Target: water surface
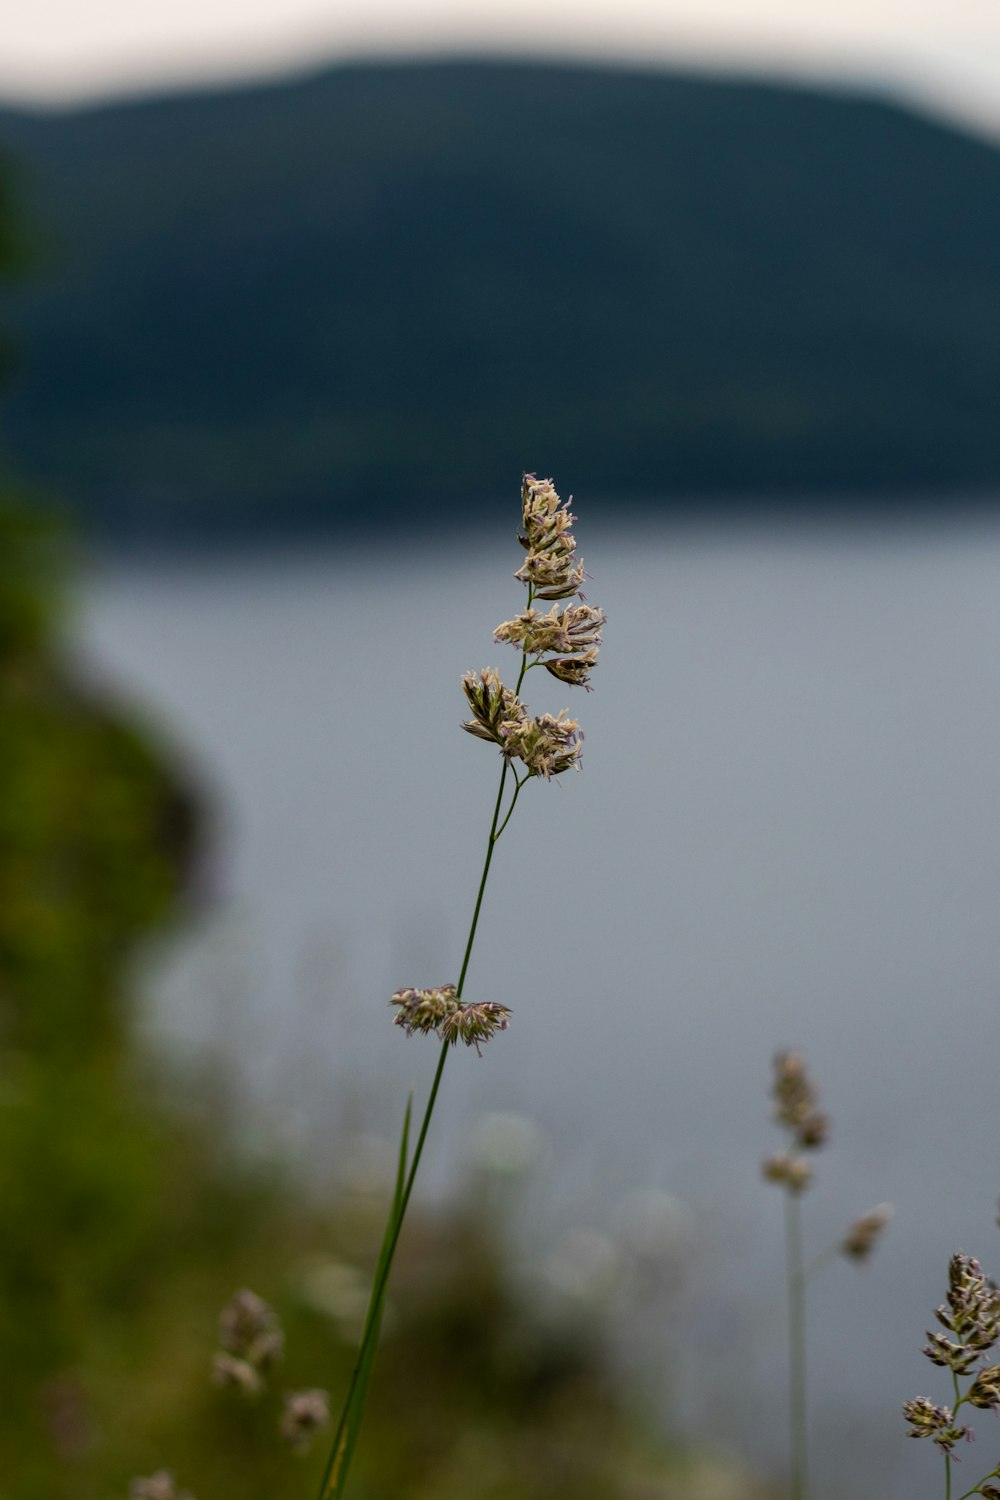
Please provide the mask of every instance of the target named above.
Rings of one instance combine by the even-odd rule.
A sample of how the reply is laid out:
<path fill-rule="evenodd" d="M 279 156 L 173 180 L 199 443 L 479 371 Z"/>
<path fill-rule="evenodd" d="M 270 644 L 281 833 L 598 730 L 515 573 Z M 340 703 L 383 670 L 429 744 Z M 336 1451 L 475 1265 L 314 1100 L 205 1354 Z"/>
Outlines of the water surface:
<path fill-rule="evenodd" d="M 918 1353 L 952 1250 L 963 1247 L 1000 1273 L 996 1108 L 1000 1037 L 997 895 L 1000 882 L 1000 524 L 811 530 L 651 528 L 638 520 L 607 531 L 577 526 L 592 579 L 587 596 L 610 616 L 592 696 L 532 673 L 528 701 L 539 710 L 572 706 L 587 731 L 584 773 L 528 788 L 498 849 L 467 994 L 511 1004 L 515 1024 L 486 1051 L 452 1060 L 428 1158 L 427 1191 L 454 1180 L 483 1109 L 528 1115 L 550 1144 L 526 1197 L 526 1229 L 556 1268 L 590 1260 L 620 1232 L 622 1200 L 651 1187 L 672 1196 L 684 1264 L 679 1293 L 651 1302 L 639 1346 L 672 1358 L 668 1407 L 689 1429 L 772 1458 L 783 1447 L 781 1201 L 759 1181 L 759 1157 L 779 1145 L 764 1100 L 775 1046 L 805 1048 L 835 1124 L 808 1216 L 818 1250 L 856 1213 L 888 1198 L 897 1212 L 884 1253 L 863 1271 L 835 1264 L 815 1288 L 813 1382 L 827 1499 L 902 1500 L 939 1482 L 936 1455 L 903 1438 L 898 1403 L 911 1394 L 945 1399 L 944 1380 Z M 522 607 L 512 527 L 500 526 L 442 548 L 354 546 L 276 557 L 107 565 L 88 583 L 78 645 L 89 672 L 142 703 L 217 808 L 207 917 L 160 957 L 151 980 L 153 1029 L 173 1047 L 221 1046 L 245 1093 L 247 1140 L 276 1128 L 295 1151 L 320 1157 L 345 1112 L 377 1132 L 394 1132 L 406 1083 L 426 1084 L 434 1053 L 389 1026 L 386 999 L 397 986 L 448 981 L 458 969 L 499 769 L 491 747 L 460 733 L 462 670 L 517 661 L 489 640 L 493 626 Z M 984 1413 L 977 1454 L 990 1466 L 992 1419 Z"/>

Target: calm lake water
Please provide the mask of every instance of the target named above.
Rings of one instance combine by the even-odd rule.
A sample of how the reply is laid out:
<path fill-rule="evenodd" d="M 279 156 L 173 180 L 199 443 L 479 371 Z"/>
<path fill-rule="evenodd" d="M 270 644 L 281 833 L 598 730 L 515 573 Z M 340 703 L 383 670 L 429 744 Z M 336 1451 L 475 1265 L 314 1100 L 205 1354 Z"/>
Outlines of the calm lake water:
<path fill-rule="evenodd" d="M 551 1295 L 612 1297 L 628 1339 L 623 1359 L 660 1360 L 667 1373 L 662 1405 L 686 1430 L 772 1461 L 784 1441 L 781 1200 L 759 1177 L 759 1158 L 780 1144 L 765 1101 L 775 1046 L 804 1048 L 835 1126 L 807 1207 L 811 1245 L 819 1251 L 859 1212 L 887 1198 L 897 1209 L 883 1252 L 863 1270 L 836 1263 L 817 1280 L 811 1305 L 818 1500 L 902 1500 L 939 1491 L 939 1459 L 903 1436 L 899 1402 L 918 1393 L 946 1400 L 945 1379 L 918 1354 L 953 1249 L 964 1248 L 1000 1274 L 998 1101 L 1000 1068 L 1000 522 L 970 521 L 949 527 L 702 530 L 629 522 L 577 531 L 609 629 L 592 696 L 529 676 L 529 702 L 540 711 L 571 705 L 587 731 L 584 773 L 528 788 L 498 849 L 467 993 L 512 1004 L 514 1025 L 485 1051 L 452 1059 L 429 1149 L 426 1192 L 466 1175 L 486 1110 L 530 1119 L 542 1148 L 521 1189 L 521 1238 Z M 189 1057 L 220 1049 L 243 1093 L 248 1145 L 271 1133 L 313 1165 L 326 1165 L 334 1123 L 392 1136 L 408 1082 L 425 1087 L 436 1052 L 390 1027 L 386 1000 L 395 987 L 446 981 L 457 974 L 499 769 L 492 748 L 461 733 L 463 670 L 517 660 L 489 639 L 493 626 L 522 607 L 512 525 L 441 547 L 354 546 L 272 557 L 104 565 L 80 598 L 78 651 L 90 674 L 141 705 L 216 810 L 203 919 L 160 952 L 146 982 L 154 1036 Z M 628 1308 L 610 1273 L 626 1242 L 649 1256 Z M 970 1484 L 995 1460 L 995 1419 L 982 1413 L 979 1445 L 962 1466 Z"/>

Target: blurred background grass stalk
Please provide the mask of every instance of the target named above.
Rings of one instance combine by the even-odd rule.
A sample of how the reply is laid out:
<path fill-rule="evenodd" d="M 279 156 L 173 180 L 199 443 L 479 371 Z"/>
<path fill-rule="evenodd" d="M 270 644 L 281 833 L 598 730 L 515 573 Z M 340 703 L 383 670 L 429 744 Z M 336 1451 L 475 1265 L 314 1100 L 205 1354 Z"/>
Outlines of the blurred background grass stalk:
<path fill-rule="evenodd" d="M 802 1206 L 799 1194 L 788 1192 L 784 1196 L 788 1325 L 790 1451 L 791 1467 L 791 1500 L 807 1500 L 808 1488 L 807 1364 L 806 1279 L 803 1252 Z"/>

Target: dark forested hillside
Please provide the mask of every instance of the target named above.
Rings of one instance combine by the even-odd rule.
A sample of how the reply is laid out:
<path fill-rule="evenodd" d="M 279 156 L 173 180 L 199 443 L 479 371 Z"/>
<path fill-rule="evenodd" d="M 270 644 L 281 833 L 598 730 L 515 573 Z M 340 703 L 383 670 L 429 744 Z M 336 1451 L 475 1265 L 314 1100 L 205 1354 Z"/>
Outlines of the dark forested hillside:
<path fill-rule="evenodd" d="M 521 467 L 537 467 L 592 498 L 861 494 L 887 497 L 991 490 L 1000 480 L 1000 152 L 869 98 L 648 73 L 496 63 L 347 66 L 295 82 L 44 115 L 0 111 L 0 147 L 18 163 L 20 192 L 43 250 L 30 291 L 7 303 L 21 364 L 3 419 L 3 444 L 20 469 L 114 531 L 220 530 L 406 515 L 423 522 L 515 484 Z"/>

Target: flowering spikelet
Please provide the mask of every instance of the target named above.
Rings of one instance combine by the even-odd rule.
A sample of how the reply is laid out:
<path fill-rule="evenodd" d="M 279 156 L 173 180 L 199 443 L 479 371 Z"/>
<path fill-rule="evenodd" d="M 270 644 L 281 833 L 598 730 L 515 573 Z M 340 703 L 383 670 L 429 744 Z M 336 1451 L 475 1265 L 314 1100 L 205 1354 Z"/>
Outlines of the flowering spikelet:
<path fill-rule="evenodd" d="M 583 686 L 587 691 L 591 690 L 589 685 L 590 671 L 596 663 L 598 653 L 596 646 L 577 656 L 551 658 L 544 660 L 543 664 L 547 671 L 559 680 L 574 686 Z"/>
<path fill-rule="evenodd" d="M 586 575 L 582 562 L 571 566 L 573 560 L 559 553 L 532 552 L 523 566 L 514 575 L 519 581 L 533 585 L 536 597 L 547 600 L 557 600 L 571 597 L 579 592 Z"/>
<path fill-rule="evenodd" d="M 933 1330 L 927 1333 L 928 1341 L 922 1352 L 934 1365 L 951 1371 L 956 1400 L 953 1408 L 935 1406 L 927 1397 L 905 1402 L 903 1409 L 912 1437 L 929 1436 L 950 1461 L 953 1447 L 962 1438 L 973 1439 L 972 1429 L 955 1425 L 955 1415 L 963 1404 L 982 1410 L 1000 1410 L 1000 1363 L 986 1364 L 985 1354 L 1000 1341 L 1000 1295 L 995 1284 L 985 1276 L 978 1261 L 960 1252 L 949 1260 L 947 1301 L 935 1311 L 938 1321 L 954 1338 Z M 990 1500 L 1000 1500 L 1000 1489 L 985 1482 L 1000 1476 L 1000 1464 L 966 1494 L 980 1493 Z M 973 1376 L 963 1395 L 959 1382 L 962 1377 Z"/>
<path fill-rule="evenodd" d="M 547 780 L 569 769 L 580 769 L 583 737 L 577 721 L 565 717 L 565 711 L 561 711 L 556 717 L 548 714 L 504 726 L 504 755 L 509 759 L 519 758 L 532 774 Z"/>
<path fill-rule="evenodd" d="M 130 1500 L 194 1500 L 188 1491 L 179 1491 L 176 1487 L 172 1474 L 165 1470 L 161 1470 L 149 1477 L 133 1479 L 130 1486 Z"/>
<path fill-rule="evenodd" d="M 280 1424 L 280 1434 L 293 1450 L 300 1453 L 306 1452 L 316 1431 L 329 1424 L 329 1397 L 326 1391 L 319 1389 L 309 1389 L 287 1394 Z"/>
<path fill-rule="evenodd" d="M 582 563 L 575 560 L 576 543 L 571 529 L 574 518 L 550 481 L 525 473 L 522 482 L 522 525 L 519 540 L 529 555 L 515 576 L 529 587 L 529 607 L 513 619 L 502 622 L 493 633 L 495 642 L 511 644 L 523 653 L 518 689 L 528 665 L 542 665 L 559 681 L 589 690 L 591 672 L 596 664 L 605 620 L 604 612 L 584 602 L 565 603 L 579 592 L 585 574 Z M 506 687 L 493 667 L 465 674 L 461 683 L 474 717 L 462 725 L 471 734 L 499 745 L 508 764 L 520 759 L 529 775 L 546 780 L 581 765 L 583 736 L 576 721 L 563 712 L 532 717 L 515 692 Z M 533 607 L 532 599 L 554 601 L 546 613 Z"/>
<path fill-rule="evenodd" d="M 858 1218 L 851 1224 L 840 1247 L 843 1254 L 849 1258 L 858 1261 L 864 1261 L 870 1257 L 883 1231 L 893 1216 L 893 1208 L 889 1203 L 882 1203 Z"/>
<path fill-rule="evenodd" d="M 582 562 L 576 563 L 574 557 L 576 545 L 571 529 L 575 517 L 568 510 L 569 501 L 562 502 L 550 480 L 539 480 L 532 474 L 525 474 L 522 481 L 522 512 L 523 530 L 519 538 L 528 555 L 524 564 L 514 575 L 518 580 L 533 587 L 536 596 L 546 600 L 567 599 L 580 591 L 585 574 Z"/>
<path fill-rule="evenodd" d="M 763 1172 L 766 1179 L 782 1186 L 790 1193 L 797 1195 L 805 1191 L 812 1182 L 812 1168 L 801 1152 L 818 1149 L 827 1139 L 829 1127 L 827 1117 L 816 1109 L 817 1094 L 801 1053 L 789 1050 L 779 1050 L 774 1057 L 774 1080 L 770 1094 L 775 1104 L 774 1119 L 788 1134 L 793 1150 L 770 1156 L 763 1164 Z"/>
<path fill-rule="evenodd" d="M 214 1357 L 213 1372 L 216 1383 L 238 1389 L 247 1395 L 258 1395 L 263 1388 L 265 1372 L 283 1355 L 284 1339 L 279 1320 L 271 1307 L 252 1291 L 241 1288 L 220 1313 L 219 1328 L 220 1351 Z"/>
<path fill-rule="evenodd" d="M 969 1372 L 976 1363 L 979 1356 L 977 1351 L 955 1343 L 943 1334 L 928 1330 L 927 1335 L 929 1342 L 922 1351 L 926 1357 L 939 1367 L 948 1368 L 961 1375 Z"/>
<path fill-rule="evenodd" d="M 459 1008 L 460 1002 L 457 997 L 456 986 L 449 984 L 440 987 L 424 989 L 408 988 L 394 992 L 390 1003 L 398 1008 L 393 1024 L 403 1027 L 409 1037 L 417 1033 L 425 1034 L 438 1032 L 443 1022 Z"/>
<path fill-rule="evenodd" d="M 781 1185 L 794 1194 L 800 1194 L 808 1188 L 812 1180 L 812 1168 L 804 1158 L 787 1153 L 780 1153 L 768 1157 L 763 1164 L 763 1175 L 767 1180 Z"/>
<path fill-rule="evenodd" d="M 794 1051 L 781 1050 L 774 1057 L 775 1079 L 771 1095 L 775 1102 L 775 1120 L 794 1135 L 798 1146 L 804 1149 L 814 1149 L 824 1144 L 828 1135 L 829 1126 L 827 1118 L 816 1110 L 817 1093 L 806 1068 L 803 1054 Z"/>
<path fill-rule="evenodd" d="M 959 1337 L 967 1347 L 983 1352 L 992 1347 L 1000 1337 L 1000 1297 L 995 1286 L 986 1277 L 978 1261 L 959 1252 L 951 1258 L 949 1265 L 949 1287 L 945 1304 L 937 1309 L 935 1315 L 942 1326 Z"/>
<path fill-rule="evenodd" d="M 994 1409 L 1000 1406 L 1000 1365 L 995 1364 L 981 1368 L 967 1393 L 966 1398 L 971 1404 L 982 1409 Z"/>
<path fill-rule="evenodd" d="M 458 1006 L 440 1025 L 440 1036 L 454 1045 L 461 1039 L 466 1045 L 474 1047 L 481 1056 L 481 1044 L 489 1040 L 494 1033 L 508 1030 L 510 1009 L 497 1002 L 487 1001 Z"/>
<path fill-rule="evenodd" d="M 503 732 L 506 726 L 521 723 L 527 718 L 527 710 L 514 693 L 504 685 L 495 669 L 488 668 L 479 673 L 469 672 L 462 677 L 462 686 L 474 716 L 473 720 L 465 722 L 462 727 L 473 735 L 503 745 Z"/>
<path fill-rule="evenodd" d="M 936 1446 L 947 1455 L 958 1441 L 970 1434 L 967 1427 L 954 1425 L 953 1411 L 948 1407 L 935 1405 L 926 1396 L 903 1402 L 903 1413 L 910 1426 L 908 1436 L 916 1438 L 931 1437 Z"/>
<path fill-rule="evenodd" d="M 245 1396 L 252 1397 L 259 1395 L 265 1387 L 260 1371 L 248 1361 L 220 1350 L 214 1355 L 212 1369 L 214 1382 L 220 1386 L 237 1390 Z"/>
<path fill-rule="evenodd" d="M 582 603 L 561 608 L 555 603 L 546 615 L 532 608 L 525 611 L 512 620 L 504 622 L 494 631 L 494 640 L 498 643 L 506 642 L 532 655 L 548 652 L 568 653 L 582 651 L 598 647 L 606 618 L 603 611 Z"/>
<path fill-rule="evenodd" d="M 510 1009 L 497 1002 L 464 1003 L 459 1000 L 454 984 L 431 989 L 402 989 L 393 994 L 390 1003 L 398 1008 L 393 1023 L 402 1027 L 408 1035 L 433 1033 L 454 1045 L 460 1040 L 481 1054 L 481 1045 L 497 1032 L 508 1029 Z"/>

